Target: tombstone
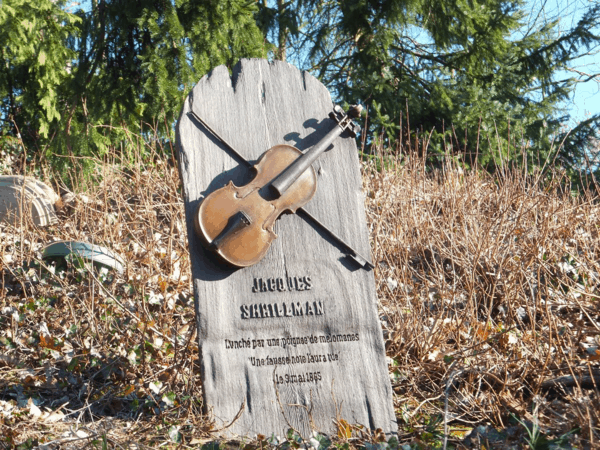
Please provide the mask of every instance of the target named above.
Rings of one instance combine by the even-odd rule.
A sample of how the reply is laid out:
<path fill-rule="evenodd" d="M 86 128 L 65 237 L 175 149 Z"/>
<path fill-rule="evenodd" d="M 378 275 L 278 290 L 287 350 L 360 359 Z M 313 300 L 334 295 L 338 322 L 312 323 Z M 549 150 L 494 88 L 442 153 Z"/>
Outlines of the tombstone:
<path fill-rule="evenodd" d="M 47 245 L 42 250 L 42 259 L 51 259 L 49 260 L 63 259 L 70 256 L 74 257 L 77 264 L 79 259 L 89 262 L 97 266 L 112 269 L 122 275 L 125 271 L 125 262 L 121 257 L 107 248 L 97 245 L 80 241 L 72 241 L 60 240 Z"/>
<path fill-rule="evenodd" d="M 0 176 L 0 221 L 4 221 L 18 225 L 25 219 L 25 214 L 29 215 L 36 226 L 46 226 L 59 222 L 55 212 L 55 205 L 59 200 L 59 196 L 49 186 L 34 178 L 30 177 L 14 175 L 7 175 L 5 176 Z"/>
<path fill-rule="evenodd" d="M 368 262 L 370 251 L 357 150 L 355 140 L 345 132 L 312 165 L 318 184 L 313 198 L 296 214 L 282 214 L 272 227 L 277 236 L 260 262 L 240 268 L 228 266 L 198 234 L 194 223 L 201 201 L 230 182 L 241 188 L 253 180 L 252 167 L 264 152 L 279 144 L 289 144 L 304 152 L 312 147 L 337 125 L 328 116 L 334 108 L 328 91 L 316 78 L 286 63 L 261 60 L 242 60 L 233 69 L 232 76 L 224 65 L 216 68 L 198 82 L 185 102 L 177 128 L 180 172 L 183 188 L 195 297 L 205 411 L 216 421 L 217 428 L 226 436 L 252 436 L 258 434 L 284 436 L 291 427 L 305 437 L 314 432 L 336 434 L 340 423 L 358 424 L 393 435 L 397 430 L 382 333 L 378 317 L 374 275 Z M 261 190 L 259 200 L 267 203 L 269 196 Z"/>

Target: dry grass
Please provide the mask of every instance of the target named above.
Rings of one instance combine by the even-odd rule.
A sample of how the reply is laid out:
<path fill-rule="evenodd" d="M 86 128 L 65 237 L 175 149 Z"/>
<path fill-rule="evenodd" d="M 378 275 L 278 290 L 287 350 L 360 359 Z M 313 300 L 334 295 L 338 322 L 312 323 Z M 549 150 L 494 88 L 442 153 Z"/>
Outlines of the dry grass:
<path fill-rule="evenodd" d="M 493 176 L 472 171 L 464 172 L 450 164 L 428 174 L 419 160 L 409 159 L 382 172 L 368 165 L 364 177 L 374 257 L 388 354 L 396 366 L 393 384 L 401 420 L 410 429 L 419 430 L 434 415 L 446 424 L 470 428 L 479 424 L 490 424 L 507 431 L 501 438 L 509 440 L 515 425 L 537 427 L 547 440 L 573 431 L 570 441 L 594 447 L 600 445 L 600 380 L 599 235 L 600 206 L 590 191 L 580 196 L 571 195 L 568 180 L 556 172 L 543 177 L 503 171 Z"/>
<path fill-rule="evenodd" d="M 492 176 L 473 171 L 463 172 L 450 165 L 428 173 L 419 159 L 406 158 L 379 172 L 373 163 L 364 164 L 364 184 L 381 312 L 398 417 L 400 442 L 418 448 L 444 445 L 444 434 L 452 445 L 519 447 L 528 439 L 540 443 L 569 433 L 563 445 L 600 446 L 600 385 L 599 250 L 597 198 L 588 193 L 572 197 L 567 182 L 559 173 L 539 179 L 513 172 Z M 0 267 L 2 279 L 0 309 L 0 446 L 45 444 L 49 448 L 122 448 L 134 443 L 141 447 L 192 445 L 214 440 L 211 421 L 201 414 L 201 392 L 186 234 L 177 171 L 172 163 L 146 147 L 147 158 L 136 157 L 126 163 L 115 158 L 98 162 L 96 171 L 86 181 L 71 173 L 75 197 L 60 210 L 60 224 L 43 230 L 27 223 L 17 227 L 0 224 Z M 41 248 L 53 240 L 84 240 L 111 248 L 127 261 L 124 275 L 71 264 L 63 267 L 41 260 Z M 259 448 L 268 445 L 262 436 L 251 436 L 246 444 L 229 442 L 229 446 Z M 338 445 L 358 446 L 362 441 L 337 438 Z M 63 181 L 58 177 L 49 180 L 58 188 Z M 463 436 L 479 425 L 468 441 Z"/>

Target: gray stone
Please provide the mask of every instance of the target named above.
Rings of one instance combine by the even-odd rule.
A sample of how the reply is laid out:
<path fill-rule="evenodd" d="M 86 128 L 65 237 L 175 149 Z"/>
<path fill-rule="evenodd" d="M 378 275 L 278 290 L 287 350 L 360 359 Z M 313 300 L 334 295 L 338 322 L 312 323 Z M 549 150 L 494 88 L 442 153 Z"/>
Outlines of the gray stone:
<path fill-rule="evenodd" d="M 9 175 L 5 176 L 0 176 L 0 221 L 5 221 L 18 226 L 23 222 L 27 223 L 30 217 L 34 224 L 38 226 L 45 226 L 53 224 L 58 221 L 55 211 L 55 204 L 59 201 L 59 197 L 49 186 L 35 178 L 15 175 Z"/>

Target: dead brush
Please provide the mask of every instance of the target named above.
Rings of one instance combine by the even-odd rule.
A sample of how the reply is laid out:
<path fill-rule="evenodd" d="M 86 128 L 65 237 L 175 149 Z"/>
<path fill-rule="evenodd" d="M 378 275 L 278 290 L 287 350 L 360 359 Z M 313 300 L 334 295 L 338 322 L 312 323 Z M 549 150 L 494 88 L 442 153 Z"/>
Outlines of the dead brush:
<path fill-rule="evenodd" d="M 378 291 L 384 321 L 388 355 L 393 361 L 397 407 L 408 412 L 400 421 L 411 427 L 422 426 L 425 417 L 443 415 L 446 424 L 470 426 L 487 422 L 503 429 L 515 424 L 514 416 L 538 425 L 545 435 L 556 437 L 575 430 L 582 441 L 596 446 L 599 441 L 600 330 L 598 240 L 599 209 L 596 195 L 590 191 L 572 196 L 568 179 L 558 171 L 542 176 L 512 169 L 493 175 L 459 168 L 449 160 L 438 170 L 428 171 L 419 157 L 388 158 L 388 169 L 379 171 L 374 163 L 365 165 L 364 184 L 367 194 L 367 213 L 371 224 Z"/>
<path fill-rule="evenodd" d="M 398 417 L 400 442 L 436 446 L 444 436 L 457 442 L 475 426 L 486 424 L 505 431 L 504 439 L 522 444 L 527 436 L 523 427 L 550 440 L 572 432 L 568 437 L 573 444 L 598 446 L 600 357 L 598 201 L 591 191 L 571 196 L 568 180 L 558 171 L 545 176 L 506 170 L 494 175 L 459 168 L 450 161 L 431 171 L 419 156 L 389 157 L 380 154 L 379 163 L 363 163 L 364 185 L 380 306 Z M 152 446 L 200 443 L 213 438 L 211 419 L 201 414 L 201 392 L 190 267 L 178 172 L 157 139 L 150 140 L 129 133 L 129 141 L 102 160 L 94 160 L 95 169 L 87 178 L 75 170 L 50 179 L 65 195 L 58 226 L 38 229 L 31 223 L 15 228 L 0 223 L 1 290 L 0 299 L 0 433 L 10 445 L 29 442 L 71 448 L 99 445 L 117 447 L 132 443 Z M 82 240 L 110 248 L 126 261 L 124 275 L 72 261 L 63 266 L 41 259 L 41 247 L 55 240 Z M 261 447 L 266 441 L 249 437 L 249 448 Z"/>
<path fill-rule="evenodd" d="M 201 434 L 212 425 L 200 415 L 201 393 L 196 362 L 198 354 L 187 242 L 177 168 L 164 156 L 166 152 L 140 139 L 131 140 L 130 145 L 139 145 L 135 161 L 121 159 L 117 151 L 94 163 L 95 170 L 86 177 L 75 171 L 69 174 L 71 179 L 55 179 L 63 194 L 59 225 L 38 229 L 31 224 L 17 228 L 0 224 L 3 290 L 0 300 L 0 339 L 2 343 L 0 366 L 4 376 L 0 382 L 2 405 L 11 411 L 30 410 L 30 414 L 4 423 L 2 433 L 15 443 L 30 438 L 39 443 L 51 441 L 66 445 L 74 439 L 81 445 L 102 437 L 110 442 L 128 442 L 133 434 L 146 430 L 143 441 L 149 442 L 157 435 L 170 440 L 168 426 L 160 433 L 146 421 L 141 424 L 135 422 L 149 414 L 160 423 L 168 414 L 173 424 L 172 434 L 177 438 L 180 428 L 192 427 Z M 65 264 L 41 260 L 42 247 L 56 240 L 77 240 L 107 247 L 125 259 L 125 271 L 122 275 L 75 259 Z M 50 420 L 54 428 L 42 432 L 36 423 Z M 67 192 L 64 181 L 70 182 L 72 192 Z"/>

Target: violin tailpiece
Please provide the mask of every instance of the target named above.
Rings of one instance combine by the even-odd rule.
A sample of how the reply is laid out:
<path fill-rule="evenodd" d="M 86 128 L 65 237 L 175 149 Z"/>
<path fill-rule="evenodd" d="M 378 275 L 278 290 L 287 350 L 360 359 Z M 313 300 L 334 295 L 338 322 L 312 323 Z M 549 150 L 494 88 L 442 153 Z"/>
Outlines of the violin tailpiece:
<path fill-rule="evenodd" d="M 239 211 L 232 216 L 229 220 L 227 225 L 219 235 L 214 239 L 210 245 L 210 249 L 214 251 L 218 250 L 219 248 L 226 239 L 232 237 L 243 229 L 252 224 L 252 220 L 244 211 Z"/>

